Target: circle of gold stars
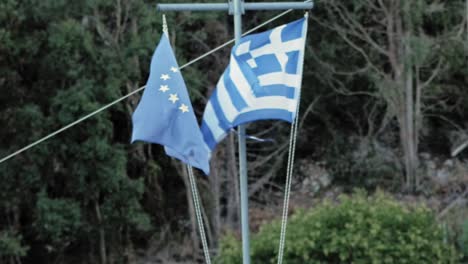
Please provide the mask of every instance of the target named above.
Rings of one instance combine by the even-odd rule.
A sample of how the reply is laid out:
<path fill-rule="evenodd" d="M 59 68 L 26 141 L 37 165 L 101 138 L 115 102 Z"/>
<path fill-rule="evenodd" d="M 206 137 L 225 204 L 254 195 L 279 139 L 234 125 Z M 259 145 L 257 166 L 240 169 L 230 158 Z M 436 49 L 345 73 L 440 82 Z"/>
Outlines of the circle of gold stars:
<path fill-rule="evenodd" d="M 177 93 L 168 93 L 169 95 L 168 100 L 172 102 L 172 104 L 175 104 L 180 100 Z M 165 93 L 171 90 L 168 84 L 163 84 L 159 87 L 158 91 Z M 189 112 L 189 108 L 187 104 L 181 103 L 178 108 L 182 113 L 184 113 Z M 168 74 L 161 74 L 160 79 L 164 82 L 168 81 L 172 77 Z M 179 71 L 177 67 L 171 67 L 170 70 L 172 73 L 176 73 Z"/>

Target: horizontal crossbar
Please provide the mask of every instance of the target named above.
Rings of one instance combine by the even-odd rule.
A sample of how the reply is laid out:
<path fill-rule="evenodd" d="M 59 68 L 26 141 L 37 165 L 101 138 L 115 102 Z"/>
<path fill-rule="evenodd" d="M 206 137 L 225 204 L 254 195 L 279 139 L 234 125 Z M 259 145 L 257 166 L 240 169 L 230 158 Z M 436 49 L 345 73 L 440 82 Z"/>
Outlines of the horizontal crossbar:
<path fill-rule="evenodd" d="M 232 10 L 229 3 L 185 3 L 181 4 L 157 4 L 157 10 L 162 11 L 228 11 Z M 241 7 L 245 10 L 275 10 L 298 9 L 313 9 L 313 1 L 307 2 L 259 2 L 257 3 L 253 2 L 243 3 Z"/>

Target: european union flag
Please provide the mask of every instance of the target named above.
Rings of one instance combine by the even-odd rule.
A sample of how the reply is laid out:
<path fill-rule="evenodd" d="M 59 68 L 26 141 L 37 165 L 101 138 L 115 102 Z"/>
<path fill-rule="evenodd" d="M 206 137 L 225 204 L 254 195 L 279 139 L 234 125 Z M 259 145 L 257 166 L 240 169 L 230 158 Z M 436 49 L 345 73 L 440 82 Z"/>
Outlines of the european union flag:
<path fill-rule="evenodd" d="M 204 141 L 193 110 L 187 91 L 185 83 L 181 74 L 167 36 L 164 33 L 153 55 L 150 68 L 150 74 L 142 97 L 132 117 L 133 124 L 132 143 L 137 140 L 160 144 L 165 147 L 166 154 L 202 170 L 208 175 L 209 173 L 209 166 L 210 152 Z"/>

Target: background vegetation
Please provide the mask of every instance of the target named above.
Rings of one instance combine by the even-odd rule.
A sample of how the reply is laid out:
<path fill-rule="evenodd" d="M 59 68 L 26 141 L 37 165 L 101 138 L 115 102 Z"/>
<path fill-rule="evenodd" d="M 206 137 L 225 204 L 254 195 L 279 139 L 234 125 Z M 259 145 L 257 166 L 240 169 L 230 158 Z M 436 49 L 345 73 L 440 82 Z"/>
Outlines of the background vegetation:
<path fill-rule="evenodd" d="M 426 203 L 439 213 L 445 239 L 466 254 L 468 246 L 465 200 L 456 198 L 465 193 L 468 180 L 467 150 L 453 159 L 450 152 L 468 132 L 468 4 L 466 0 L 391 0 L 385 1 L 359 0 L 345 1 L 316 1 L 310 20 L 305 64 L 297 158 L 293 207 L 313 206 L 315 199 L 347 191 L 356 186 L 373 190 L 378 187 L 386 189 L 404 202 L 415 200 Z M 181 165 L 166 157 L 161 147 L 147 144 L 129 144 L 132 113 L 141 95 L 135 96 L 36 147 L 0 165 L 0 263 L 85 263 L 192 262 L 202 260 L 188 187 L 188 180 Z M 0 6 L 0 158 L 145 84 L 150 58 L 161 33 L 161 15 L 155 11 L 155 1 L 139 0 L 1 0 Z M 247 127 L 250 134 L 275 140 L 268 144 L 248 143 L 252 229 L 278 215 L 284 178 L 289 125 L 281 122 L 261 122 Z M 221 234 L 239 227 L 235 137 L 231 136 L 218 147 L 212 162 L 212 176 L 198 178 L 204 206 L 204 215 L 210 224 L 207 230 L 211 247 L 215 254 Z M 232 38 L 232 18 L 224 13 L 200 13 L 183 12 L 168 14 L 170 34 L 180 66 Z M 218 78 L 228 63 L 228 47 L 183 71 L 198 116 L 202 115 L 203 108 Z M 251 28 L 277 13 L 257 12 L 244 15 L 244 29 Z M 297 19 L 303 12 L 296 11 L 270 24 L 268 28 Z M 459 206 L 456 211 L 442 209 L 454 202 Z"/>

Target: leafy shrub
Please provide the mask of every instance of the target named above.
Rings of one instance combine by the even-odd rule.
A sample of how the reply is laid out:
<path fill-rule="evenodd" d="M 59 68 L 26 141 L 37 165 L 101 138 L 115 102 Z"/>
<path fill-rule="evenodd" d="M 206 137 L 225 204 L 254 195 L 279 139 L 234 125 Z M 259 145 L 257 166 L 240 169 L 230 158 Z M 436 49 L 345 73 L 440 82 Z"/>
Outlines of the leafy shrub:
<path fill-rule="evenodd" d="M 21 256 L 25 256 L 27 252 L 28 248 L 27 246 L 23 246 L 21 242 L 22 242 L 22 238 L 21 235 L 17 235 L 10 231 L 0 231 L 0 263 L 2 263 L 2 258 L 6 257 Z"/>
<path fill-rule="evenodd" d="M 366 193 L 358 191 L 352 196 L 341 196 L 337 205 L 327 201 L 307 212 L 301 211 L 293 215 L 290 220 L 288 226 L 284 258 L 284 262 L 290 264 L 321 263 L 455 263 L 458 259 L 454 246 L 444 243 L 441 229 L 435 220 L 434 216 L 426 207 L 418 206 L 405 206 L 380 192 L 371 197 L 367 197 Z M 278 244 L 280 231 L 280 221 L 264 226 L 251 240 L 251 254 L 253 263 L 277 263 Z M 241 243 L 232 236 L 227 236 L 222 242 L 219 256 L 216 261 L 225 264 L 242 263 Z"/>
<path fill-rule="evenodd" d="M 35 226 L 38 231 L 40 238 L 46 241 L 51 242 L 56 246 L 63 246 L 75 240 L 77 235 L 80 231 L 82 224 L 80 207 L 78 203 L 69 199 L 50 199 L 43 191 L 39 195 L 36 207 L 38 216 L 36 221 Z"/>

